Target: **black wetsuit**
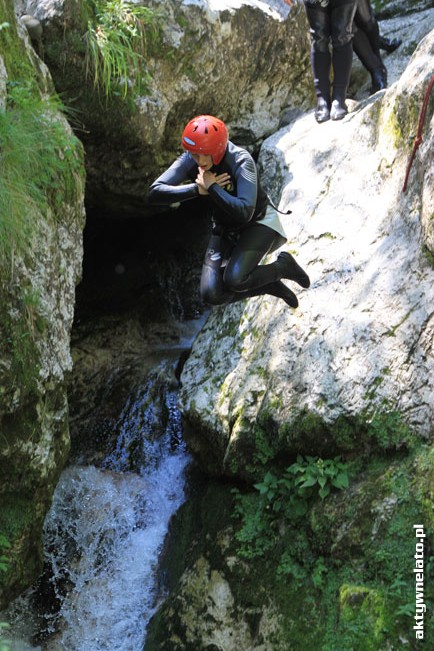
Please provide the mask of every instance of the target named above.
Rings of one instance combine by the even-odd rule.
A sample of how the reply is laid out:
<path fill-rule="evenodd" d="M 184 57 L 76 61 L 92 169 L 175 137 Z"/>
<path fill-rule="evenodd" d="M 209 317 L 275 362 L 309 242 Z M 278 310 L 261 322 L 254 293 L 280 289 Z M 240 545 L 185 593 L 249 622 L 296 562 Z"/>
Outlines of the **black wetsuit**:
<path fill-rule="evenodd" d="M 207 303 L 215 305 L 237 301 L 248 297 L 267 293 L 287 300 L 290 292 L 280 280 L 284 275 L 281 264 L 277 261 L 270 264 L 258 266 L 262 258 L 282 245 L 286 240 L 278 231 L 258 222 L 265 216 L 269 198 L 259 182 L 256 165 L 248 152 L 229 141 L 222 161 L 210 170 L 217 175 L 227 172 L 230 176 L 230 181 L 224 189 L 217 184 L 210 185 L 207 195 L 200 195 L 198 186 L 195 182 L 198 172 L 198 167 L 190 153 L 185 152 L 151 185 L 148 196 L 149 204 L 164 205 L 195 199 L 204 202 L 204 209 L 212 215 L 213 230 L 203 264 L 201 282 L 201 297 Z"/>
<path fill-rule="evenodd" d="M 314 78 L 314 84 L 317 97 L 325 100 L 329 104 L 332 99 L 337 99 L 340 103 L 344 103 L 352 67 L 352 41 L 353 37 L 352 26 L 358 0 L 304 0 L 307 17 L 310 26 L 311 44 L 311 61 Z M 333 93 L 331 98 L 330 85 L 330 73 L 331 65 L 333 65 Z M 331 56 L 329 49 L 330 41 L 332 45 L 332 52 Z"/>
<path fill-rule="evenodd" d="M 385 76 L 384 82 L 387 84 L 386 70 L 380 52 L 380 39 L 379 26 L 369 0 L 357 0 L 357 9 L 354 20 L 354 31 L 353 48 L 362 63 L 369 72 L 380 72 Z"/>

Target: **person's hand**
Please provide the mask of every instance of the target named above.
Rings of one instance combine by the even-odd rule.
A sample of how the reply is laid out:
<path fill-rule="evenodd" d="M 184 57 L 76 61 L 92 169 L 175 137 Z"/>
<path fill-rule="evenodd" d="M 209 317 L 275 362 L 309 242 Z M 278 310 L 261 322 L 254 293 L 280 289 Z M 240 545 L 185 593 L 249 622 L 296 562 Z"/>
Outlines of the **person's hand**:
<path fill-rule="evenodd" d="M 219 175 L 209 171 L 204 171 L 199 168 L 197 177 L 195 181 L 198 186 L 199 190 L 199 194 L 204 195 L 208 195 L 208 190 L 211 185 L 215 183 L 223 188 L 227 185 L 230 180 L 230 175 L 226 172 Z"/>

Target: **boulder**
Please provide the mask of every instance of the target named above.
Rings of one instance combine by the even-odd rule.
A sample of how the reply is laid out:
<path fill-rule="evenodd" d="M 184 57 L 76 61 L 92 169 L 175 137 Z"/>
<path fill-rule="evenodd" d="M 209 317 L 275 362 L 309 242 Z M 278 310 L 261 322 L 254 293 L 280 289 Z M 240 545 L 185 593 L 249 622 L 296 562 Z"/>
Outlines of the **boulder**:
<path fill-rule="evenodd" d="M 433 322 L 434 277 L 432 252 L 433 158 L 433 120 L 428 110 L 423 139 L 410 173 L 407 192 L 403 193 L 403 184 L 424 96 L 432 74 L 434 35 L 432 30 L 420 43 L 400 79 L 388 89 L 362 101 L 351 103 L 351 113 L 340 123 L 315 124 L 312 113 L 304 115 L 266 140 L 261 150 L 260 165 L 265 182 L 282 210 L 291 209 L 293 214 L 284 218 L 288 236 L 287 247 L 312 277 L 310 290 L 297 289 L 301 307 L 293 312 L 280 299 L 266 296 L 214 310 L 197 339 L 183 372 L 181 397 L 190 443 L 209 472 L 251 478 L 257 470 L 257 459 L 286 459 L 302 454 L 360 453 L 378 446 L 383 449 L 398 447 L 413 437 L 432 438 L 434 421 L 434 389 Z M 431 9 L 424 14 L 425 25 L 433 25 L 434 13 Z"/>
<path fill-rule="evenodd" d="M 228 123 L 232 136 L 254 150 L 278 127 L 283 109 L 296 113 L 311 106 L 313 91 L 309 59 L 308 32 L 304 8 L 296 7 L 292 10 L 281 0 L 266 3 L 253 0 L 214 2 L 179 0 L 141 2 L 139 6 L 151 9 L 154 16 L 147 33 L 146 55 L 131 74 L 126 97 L 112 78 L 112 92 L 106 96 L 104 89 L 94 85 L 92 74 L 85 74 L 90 59 L 86 44 L 90 26 L 97 27 L 99 20 L 74 0 L 28 0 L 25 11 L 37 18 L 43 27 L 44 58 L 53 76 L 57 90 L 72 109 L 77 133 L 85 145 L 87 166 L 87 204 L 103 212 L 127 216 L 147 213 L 146 198 L 149 184 L 179 154 L 181 129 L 191 117 L 200 113 L 215 113 Z M 141 89 L 136 81 L 140 77 L 148 79 Z"/>
<path fill-rule="evenodd" d="M 15 19 L 13 4 L 7 1 L 0 9 L 2 59 L 0 69 L 2 160 L 2 198 L 0 304 L 0 533 L 10 546 L 7 552 L 7 570 L 0 573 L 0 608 L 35 580 L 42 567 L 42 525 L 59 475 L 63 467 L 69 446 L 68 413 L 66 378 L 71 370 L 70 333 L 74 313 L 75 287 L 81 275 L 82 237 L 84 222 L 84 170 L 81 145 L 74 135 L 62 112 L 47 101 L 53 88 L 47 68 L 34 52 L 24 28 Z M 35 142 L 41 160 L 35 158 Z M 37 164 L 29 167 L 27 156 Z"/>

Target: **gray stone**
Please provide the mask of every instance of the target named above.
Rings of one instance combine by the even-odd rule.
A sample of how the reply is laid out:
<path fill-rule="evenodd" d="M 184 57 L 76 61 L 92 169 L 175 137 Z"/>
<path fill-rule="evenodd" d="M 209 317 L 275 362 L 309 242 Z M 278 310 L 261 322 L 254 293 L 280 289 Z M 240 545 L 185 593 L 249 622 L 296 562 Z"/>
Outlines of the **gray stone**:
<path fill-rule="evenodd" d="M 75 110 L 80 136 L 86 146 L 88 205 L 124 214 L 147 213 L 146 198 L 149 184 L 181 152 L 180 139 L 183 127 L 190 118 L 200 113 L 215 113 L 227 122 L 232 137 L 256 151 L 264 138 L 277 130 L 283 110 L 307 109 L 312 103 L 313 89 L 309 58 L 308 33 L 305 13 L 302 7 L 291 9 L 281 0 L 270 3 L 253 0 L 217 2 L 169 0 L 142 3 L 158 12 L 158 36 L 150 40 L 144 69 L 135 71 L 135 76 L 150 73 L 150 81 L 142 92 L 135 92 L 134 78 L 130 78 L 131 102 L 122 102 L 114 95 L 107 98 L 95 89 L 91 78 L 86 78 L 86 64 L 83 43 L 87 27 L 74 0 L 30 0 L 25 9 L 43 24 L 45 59 L 54 78 L 57 90 Z"/>
<path fill-rule="evenodd" d="M 276 454 L 323 453 L 366 445 L 362 433 L 377 425 L 378 418 L 406 425 L 421 438 L 433 436 L 434 398 L 433 318 L 434 276 L 432 260 L 433 222 L 433 122 L 425 124 L 424 137 L 410 173 L 407 193 L 402 189 L 423 98 L 433 71 L 434 35 L 433 30 L 420 43 L 401 77 L 388 89 L 360 102 L 350 102 L 350 114 L 340 123 L 316 124 L 310 112 L 267 139 L 261 150 L 260 167 L 275 200 L 281 192 L 280 208 L 293 210 L 284 220 L 289 240 L 287 247 L 308 271 L 313 283 L 308 291 L 296 288 L 301 307 L 293 313 L 280 299 L 265 296 L 213 311 L 195 344 L 183 371 L 182 401 L 192 445 L 210 471 L 239 474 L 243 457 L 255 455 L 257 428 L 266 420 Z M 352 441 L 343 440 L 342 425 L 353 427 Z M 424 14 L 424 25 L 433 25 L 434 13 L 431 9 Z M 316 436 L 309 436 L 308 424 L 316 423 Z"/>

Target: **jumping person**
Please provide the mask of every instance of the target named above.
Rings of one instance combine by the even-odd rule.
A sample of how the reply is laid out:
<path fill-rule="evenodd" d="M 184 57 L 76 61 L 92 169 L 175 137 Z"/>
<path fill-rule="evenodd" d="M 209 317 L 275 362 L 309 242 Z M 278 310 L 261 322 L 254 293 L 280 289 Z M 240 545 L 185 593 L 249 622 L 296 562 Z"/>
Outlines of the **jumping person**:
<path fill-rule="evenodd" d="M 182 135 L 182 146 L 185 151 L 174 162 L 150 187 L 148 198 L 150 204 L 164 205 L 196 199 L 204 202 L 204 210 L 211 212 L 213 227 L 202 269 L 200 290 L 203 302 L 213 305 L 227 304 L 254 296 L 268 294 L 281 298 L 292 308 L 298 307 L 297 297 L 281 280 L 286 279 L 292 280 L 307 289 L 310 284 L 309 277 L 288 252 L 281 252 L 275 261 L 269 264 L 259 264 L 266 255 L 275 251 L 287 241 L 276 210 L 270 207 L 268 196 L 260 184 L 255 163 L 249 152 L 229 141 L 226 125 L 218 118 L 208 115 L 201 115 L 189 121 Z"/>

